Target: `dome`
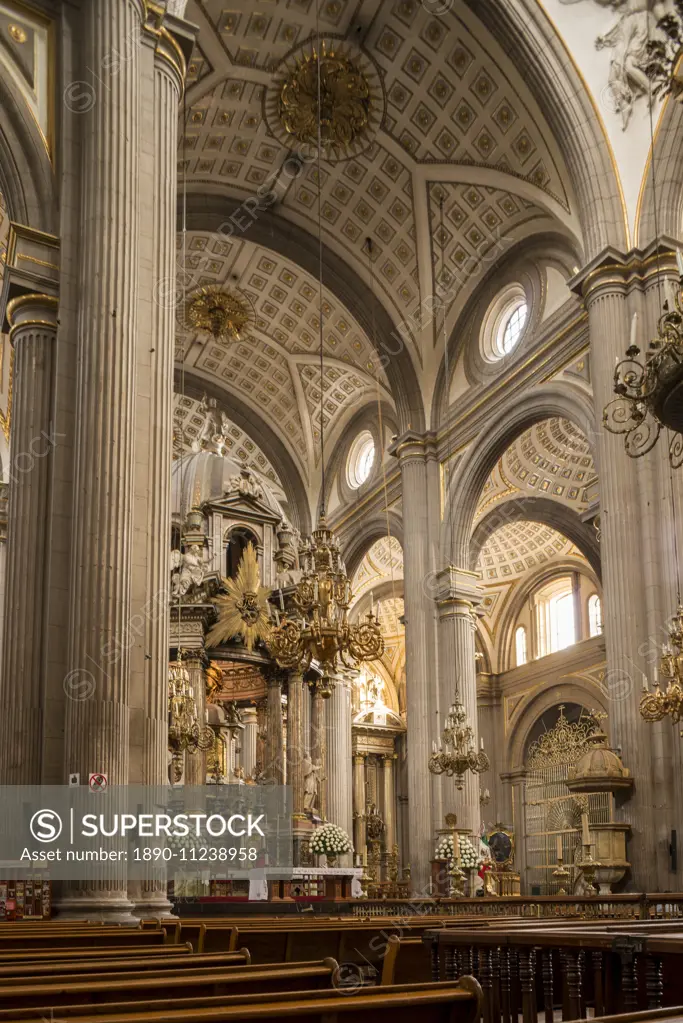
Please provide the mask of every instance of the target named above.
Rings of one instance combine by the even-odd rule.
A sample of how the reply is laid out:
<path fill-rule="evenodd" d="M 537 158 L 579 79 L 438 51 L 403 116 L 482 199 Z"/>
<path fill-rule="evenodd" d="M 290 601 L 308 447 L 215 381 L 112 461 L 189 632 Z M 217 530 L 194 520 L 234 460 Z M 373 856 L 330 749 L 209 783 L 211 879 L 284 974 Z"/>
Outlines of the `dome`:
<path fill-rule="evenodd" d="M 633 783 L 629 770 L 625 768 L 618 754 L 608 746 L 606 734 L 599 731 L 589 737 L 589 747 L 576 763 L 568 768 L 567 787 L 573 792 L 593 792 L 602 791 L 613 792 L 618 789 L 630 788 Z"/>
<path fill-rule="evenodd" d="M 210 451 L 201 451 L 187 453 L 174 461 L 172 467 L 172 488 L 171 507 L 173 517 L 184 519 L 191 508 L 198 508 L 207 503 L 213 503 L 240 496 L 250 498 L 269 510 L 278 521 L 287 518 L 280 502 L 285 497 L 278 486 L 256 470 L 250 468 L 228 456 Z"/>

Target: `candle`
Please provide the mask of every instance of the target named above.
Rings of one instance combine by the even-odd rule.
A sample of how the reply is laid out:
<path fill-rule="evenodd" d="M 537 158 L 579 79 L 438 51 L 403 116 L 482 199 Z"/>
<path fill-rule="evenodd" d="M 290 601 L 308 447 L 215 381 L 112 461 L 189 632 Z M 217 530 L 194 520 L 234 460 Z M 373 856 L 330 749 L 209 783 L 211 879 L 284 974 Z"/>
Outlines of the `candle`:
<path fill-rule="evenodd" d="M 658 670 L 656 662 L 653 669 L 653 677 L 654 685 L 658 687 Z"/>
<path fill-rule="evenodd" d="M 581 814 L 582 834 L 582 842 L 584 846 L 590 846 L 590 837 L 588 817 L 586 813 Z"/>
<path fill-rule="evenodd" d="M 638 316 L 637 312 L 634 312 L 631 322 L 630 345 L 634 346 L 636 345 Z"/>
<path fill-rule="evenodd" d="M 562 842 L 562 836 L 558 834 L 556 837 L 556 853 L 557 861 L 559 862 L 563 859 Z"/>
<path fill-rule="evenodd" d="M 484 741 L 483 737 L 484 736 L 480 737 L 480 748 L 483 752 L 484 748 Z"/>
<path fill-rule="evenodd" d="M 280 610 L 284 612 L 285 610 L 282 588 L 280 588 L 279 591 Z"/>
<path fill-rule="evenodd" d="M 676 253 L 676 260 L 680 279 L 683 279 L 683 255 L 678 247 Z"/>
<path fill-rule="evenodd" d="M 437 753 L 437 745 L 436 741 L 432 741 L 432 749 L 433 753 Z"/>
<path fill-rule="evenodd" d="M 648 686 L 648 682 L 647 677 L 643 672 L 643 676 L 642 689 L 643 693 L 647 693 L 649 687 Z"/>
<path fill-rule="evenodd" d="M 453 836 L 453 840 L 454 858 L 456 862 L 459 866 L 460 857 L 460 853 L 459 836 L 457 831 L 454 831 Z"/>

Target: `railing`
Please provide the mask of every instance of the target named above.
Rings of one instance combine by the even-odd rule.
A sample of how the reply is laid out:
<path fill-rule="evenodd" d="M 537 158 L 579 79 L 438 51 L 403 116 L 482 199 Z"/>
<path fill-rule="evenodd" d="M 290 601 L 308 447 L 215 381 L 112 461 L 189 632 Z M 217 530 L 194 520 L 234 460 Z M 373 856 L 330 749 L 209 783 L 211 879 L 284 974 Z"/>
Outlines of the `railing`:
<path fill-rule="evenodd" d="M 503 917 L 576 919 L 599 920 L 638 920 L 683 919 L 683 893 L 671 894 L 634 894 L 606 896 L 526 896 L 505 898 L 481 897 L 451 899 L 414 896 L 410 899 L 368 899 L 353 903 L 353 915 L 359 917 L 422 915 L 473 916 L 499 916 Z"/>

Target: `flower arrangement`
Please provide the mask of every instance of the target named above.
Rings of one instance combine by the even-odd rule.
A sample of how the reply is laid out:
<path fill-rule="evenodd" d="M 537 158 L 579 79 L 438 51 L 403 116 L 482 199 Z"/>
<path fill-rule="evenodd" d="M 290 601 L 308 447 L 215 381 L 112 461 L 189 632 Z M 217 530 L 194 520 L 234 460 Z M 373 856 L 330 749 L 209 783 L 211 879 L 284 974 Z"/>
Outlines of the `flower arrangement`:
<path fill-rule="evenodd" d="M 467 870 L 473 868 L 479 869 L 484 861 L 481 855 L 477 853 L 471 841 L 467 837 L 459 836 L 460 860 L 460 865 L 462 869 Z M 453 838 L 450 834 L 449 836 L 442 836 L 436 848 L 436 858 L 452 862 L 453 858 Z"/>
<path fill-rule="evenodd" d="M 351 852 L 352 846 L 348 835 L 342 828 L 330 823 L 326 823 L 316 829 L 310 841 L 310 851 L 314 854 L 323 854 L 333 856 Z"/>

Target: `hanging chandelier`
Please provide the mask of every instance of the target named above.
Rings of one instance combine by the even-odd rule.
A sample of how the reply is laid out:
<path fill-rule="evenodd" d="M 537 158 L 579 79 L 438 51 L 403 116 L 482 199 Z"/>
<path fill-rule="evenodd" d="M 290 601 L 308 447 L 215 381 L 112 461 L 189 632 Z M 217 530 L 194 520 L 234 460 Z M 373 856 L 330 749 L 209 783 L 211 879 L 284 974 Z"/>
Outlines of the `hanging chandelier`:
<path fill-rule="evenodd" d="M 183 756 L 185 752 L 192 754 L 209 750 L 214 746 L 215 734 L 211 727 L 199 722 L 196 702 L 193 696 L 189 673 L 183 664 L 179 652 L 177 661 L 169 666 L 168 685 L 168 748 L 172 756 L 172 762 L 174 781 L 179 782 L 183 773 Z"/>
<path fill-rule="evenodd" d="M 438 748 L 436 742 L 433 743 L 433 751 L 428 764 L 429 772 L 438 775 L 445 774 L 449 777 L 454 777 L 457 790 L 463 789 L 465 772 L 469 771 L 476 775 L 489 769 L 490 761 L 483 748 L 483 737 L 481 741 L 481 748 L 478 752 L 475 747 L 475 733 L 467 718 L 465 708 L 456 690 L 456 699 L 449 709 L 449 713 L 445 720 L 442 743 Z"/>
<path fill-rule="evenodd" d="M 683 715 L 683 607 L 679 602 L 676 613 L 671 619 L 668 627 L 669 641 L 662 646 L 662 652 L 659 664 L 659 670 L 666 681 L 666 687 L 663 691 L 660 687 L 659 678 L 656 665 L 654 670 L 653 691 L 650 691 L 647 676 L 643 675 L 643 693 L 639 708 L 641 716 L 649 723 L 658 722 L 668 715 L 674 724 L 679 724 Z"/>
<path fill-rule="evenodd" d="M 253 312 L 247 298 L 239 291 L 225 289 L 217 285 L 210 285 L 201 288 L 192 295 L 187 303 L 186 310 L 187 321 L 191 327 L 210 334 L 216 342 L 223 343 L 240 341 L 252 324 Z"/>
<path fill-rule="evenodd" d="M 280 667 L 305 671 L 316 661 L 322 671 L 321 687 L 323 696 L 330 697 L 333 685 L 331 678 L 338 671 L 338 664 L 355 669 L 361 662 L 379 659 L 384 651 L 384 642 L 378 619 L 371 610 L 359 624 L 349 624 L 348 611 L 353 596 L 337 537 L 327 528 L 323 514 L 317 529 L 300 546 L 301 577 L 294 590 L 292 601 L 297 613 L 297 618 L 284 617 L 271 632 L 268 644 L 272 653 Z"/>
<path fill-rule="evenodd" d="M 623 359 L 616 364 L 614 375 L 614 393 L 618 396 L 605 406 L 603 413 L 603 425 L 612 434 L 625 434 L 625 451 L 631 457 L 639 457 L 649 452 L 658 440 L 662 427 L 668 428 L 673 434 L 669 448 L 669 459 L 673 468 L 679 468 L 683 462 L 683 308 L 681 302 L 681 281 L 674 294 L 674 309 L 670 310 L 668 300 L 659 321 L 657 337 L 651 341 L 644 355 L 635 343 L 637 313 L 633 318 L 630 344 Z M 679 270 L 683 268 L 679 255 Z"/>

